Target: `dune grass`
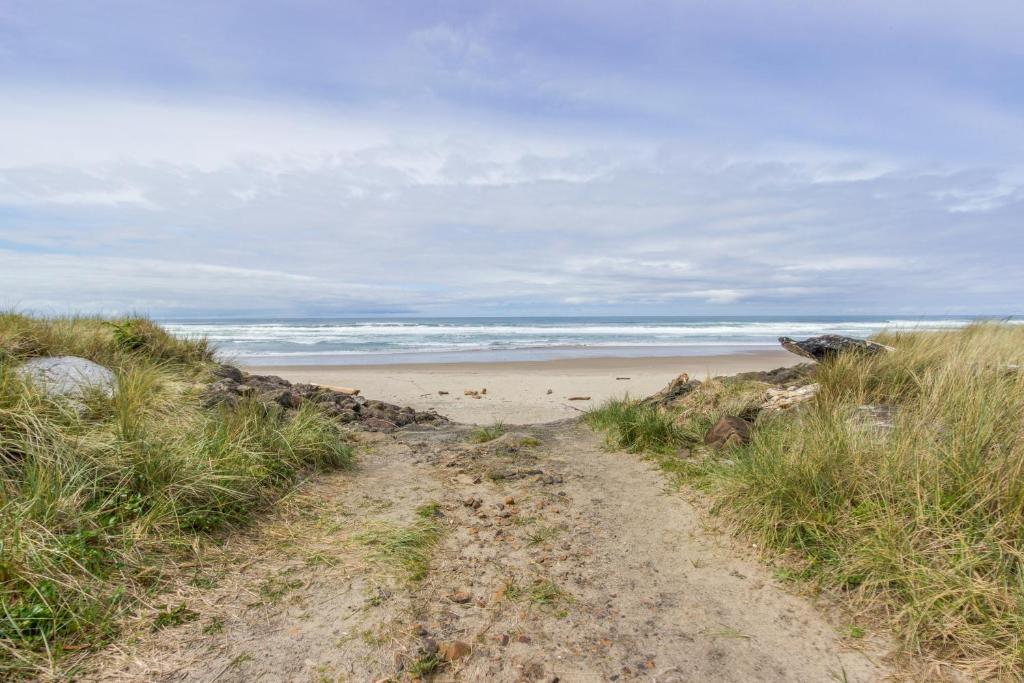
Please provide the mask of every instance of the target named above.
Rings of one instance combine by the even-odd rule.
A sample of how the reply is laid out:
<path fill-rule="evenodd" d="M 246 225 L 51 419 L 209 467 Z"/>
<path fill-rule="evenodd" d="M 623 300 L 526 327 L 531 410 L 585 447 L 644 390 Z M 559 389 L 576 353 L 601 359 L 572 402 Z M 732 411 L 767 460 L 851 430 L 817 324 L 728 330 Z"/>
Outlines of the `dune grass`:
<path fill-rule="evenodd" d="M 818 367 L 819 396 L 802 410 L 758 418 L 749 444 L 668 467 L 682 479 L 710 491 L 739 526 L 775 549 L 800 551 L 803 578 L 845 590 L 855 603 L 889 619 L 907 651 L 957 663 L 981 677 L 1013 678 L 1024 674 L 1024 374 L 1006 368 L 1024 362 L 1024 327 L 1004 324 L 978 324 L 959 331 L 883 334 L 876 338 L 898 351 L 868 359 L 847 355 Z M 735 411 L 729 400 L 713 401 L 707 393 L 685 402 L 677 414 L 641 415 L 635 405 L 604 406 L 589 422 L 608 431 L 614 444 L 649 452 L 661 449 L 671 424 L 674 444 L 697 444 L 697 435 L 722 414 Z M 891 427 L 878 426 L 858 409 L 866 405 L 892 406 L 896 414 Z"/>
<path fill-rule="evenodd" d="M 474 443 L 484 443 L 495 440 L 503 435 L 506 431 L 504 423 L 500 421 L 496 421 L 489 425 L 480 426 L 472 431 L 469 436 L 470 440 Z"/>
<path fill-rule="evenodd" d="M 31 676 L 54 670 L 63 652 L 100 645 L 116 631 L 118 616 L 159 587 L 162 575 L 196 548 L 203 536 L 247 522 L 253 511 L 291 486 L 304 468 L 344 466 L 351 460 L 351 447 L 333 422 L 310 406 L 292 415 L 253 401 L 230 408 L 204 409 L 200 393 L 214 366 L 205 340 L 178 340 L 143 318 L 112 321 L 89 318 L 38 319 L 11 313 L 0 315 L 0 677 Z M 37 355 L 74 355 L 86 357 L 114 370 L 119 386 L 113 397 L 89 396 L 80 405 L 49 396 L 13 372 L 20 361 Z"/>

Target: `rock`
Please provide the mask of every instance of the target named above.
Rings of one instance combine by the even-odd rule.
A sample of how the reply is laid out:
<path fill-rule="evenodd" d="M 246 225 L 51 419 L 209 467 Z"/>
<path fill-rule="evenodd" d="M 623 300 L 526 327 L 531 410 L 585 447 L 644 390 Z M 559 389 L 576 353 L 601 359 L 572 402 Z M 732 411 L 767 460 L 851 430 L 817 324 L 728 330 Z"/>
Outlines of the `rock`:
<path fill-rule="evenodd" d="M 841 353 L 853 352 L 868 355 L 872 355 L 885 351 L 894 351 L 894 348 L 868 340 L 864 340 L 838 335 L 821 335 L 798 342 L 788 337 L 779 337 L 779 343 L 787 350 L 795 354 L 820 362 L 832 358 Z"/>
<path fill-rule="evenodd" d="M 569 401 L 587 401 L 591 400 L 591 396 L 573 396 L 568 398 Z"/>
<path fill-rule="evenodd" d="M 547 395 L 551 395 L 553 392 L 553 390 L 549 388 L 546 392 Z"/>
<path fill-rule="evenodd" d="M 438 652 L 442 659 L 449 662 L 453 662 L 466 657 L 471 654 L 472 650 L 471 646 L 465 642 L 457 640 L 443 643 L 439 647 Z"/>
<path fill-rule="evenodd" d="M 770 413 L 783 411 L 794 407 L 810 400 L 815 396 L 819 388 L 819 384 L 815 383 L 799 387 L 781 388 L 777 389 L 771 388 L 766 391 L 765 400 L 762 406 L 762 411 Z"/>
<path fill-rule="evenodd" d="M 515 500 L 513 496 L 507 496 L 504 500 L 504 504 L 507 505 L 513 505 L 515 504 Z"/>
<path fill-rule="evenodd" d="M 241 370 L 233 366 L 225 364 L 219 364 L 213 371 L 214 376 L 239 382 L 243 382 L 243 374 Z"/>
<path fill-rule="evenodd" d="M 425 638 L 422 643 L 421 650 L 425 656 L 432 656 L 438 653 L 439 649 L 439 646 L 436 641 L 430 638 Z"/>
<path fill-rule="evenodd" d="M 456 591 L 448 595 L 449 600 L 458 604 L 465 604 L 470 602 L 473 596 L 470 592 L 463 590 Z"/>
<path fill-rule="evenodd" d="M 750 424 L 745 420 L 735 416 L 725 416 L 708 431 L 704 439 L 704 444 L 712 448 L 722 448 L 746 443 L 749 439 Z"/>
<path fill-rule="evenodd" d="M 701 382 L 697 380 L 690 380 L 688 374 L 682 373 L 675 379 L 663 390 L 643 400 L 641 404 L 648 405 L 659 405 L 665 407 L 670 407 L 700 386 Z"/>
<path fill-rule="evenodd" d="M 436 393 L 438 393 L 438 395 L 448 395 L 449 393 L 448 391 L 440 390 Z"/>
<path fill-rule="evenodd" d="M 769 371 L 756 371 L 740 373 L 723 379 L 724 382 L 747 381 L 755 381 L 785 387 L 804 384 L 814 376 L 815 365 L 811 363 L 801 363 L 793 366 L 777 368 Z"/>
<path fill-rule="evenodd" d="M 371 417 L 361 421 L 362 425 L 369 431 L 386 432 L 394 431 L 399 426 L 394 422 L 380 418 L 375 417 Z"/>
<path fill-rule="evenodd" d="M 339 422 L 372 431 L 388 432 L 411 424 L 434 425 L 447 423 L 447 419 L 432 411 L 419 412 L 409 407 L 402 408 L 380 401 L 368 400 L 350 390 L 339 391 L 328 387 L 302 383 L 293 383 L 276 376 L 250 375 L 228 365 L 220 365 L 212 372 L 218 379 L 209 385 L 204 392 L 204 405 L 211 407 L 219 405 L 234 405 L 241 399 L 250 397 L 263 403 L 276 405 L 287 411 L 295 410 L 308 401 L 314 403 Z"/>
<path fill-rule="evenodd" d="M 93 392 L 98 392 L 111 399 L 117 388 L 117 379 L 112 371 L 103 366 L 84 358 L 72 356 L 59 357 L 42 357 L 30 359 L 16 368 L 15 373 L 20 377 L 36 385 L 50 397 L 62 397 L 74 400 L 80 399 Z"/>

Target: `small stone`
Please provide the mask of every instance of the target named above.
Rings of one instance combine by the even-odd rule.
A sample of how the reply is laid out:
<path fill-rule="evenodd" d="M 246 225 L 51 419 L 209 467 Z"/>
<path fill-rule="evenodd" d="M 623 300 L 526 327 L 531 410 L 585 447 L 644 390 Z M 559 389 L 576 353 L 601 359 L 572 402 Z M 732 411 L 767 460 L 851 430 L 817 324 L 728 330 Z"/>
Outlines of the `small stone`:
<path fill-rule="evenodd" d="M 509 496 L 505 498 L 504 503 L 506 505 L 513 505 L 515 504 L 515 500 L 513 496 Z"/>
<path fill-rule="evenodd" d="M 471 593 L 467 591 L 461 590 L 452 593 L 448 596 L 451 601 L 460 604 L 465 604 L 470 602 L 473 597 Z"/>
<path fill-rule="evenodd" d="M 525 634 L 518 634 L 515 638 L 515 642 L 526 644 L 530 644 L 532 641 L 531 637 Z"/>
<path fill-rule="evenodd" d="M 496 643 L 502 646 L 508 645 L 510 638 L 508 634 L 495 635 L 493 639 Z"/>
<path fill-rule="evenodd" d="M 451 662 L 461 659 L 467 656 L 471 653 L 472 649 L 470 645 L 462 641 L 450 641 L 442 644 L 439 648 L 439 653 L 442 659 Z"/>
<path fill-rule="evenodd" d="M 428 638 L 423 641 L 421 649 L 426 656 L 431 656 L 437 654 L 439 647 L 436 641 L 432 639 Z"/>

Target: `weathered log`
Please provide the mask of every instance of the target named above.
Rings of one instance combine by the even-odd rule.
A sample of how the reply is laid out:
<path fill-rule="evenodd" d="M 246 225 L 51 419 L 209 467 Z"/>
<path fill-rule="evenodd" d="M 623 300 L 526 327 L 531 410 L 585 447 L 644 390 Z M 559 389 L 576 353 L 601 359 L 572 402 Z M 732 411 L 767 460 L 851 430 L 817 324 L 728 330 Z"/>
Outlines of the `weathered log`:
<path fill-rule="evenodd" d="M 892 347 L 868 340 L 864 340 L 840 335 L 822 335 L 798 341 L 788 337 L 779 337 L 779 343 L 787 350 L 795 354 L 820 362 L 834 357 L 842 353 L 852 352 L 867 355 L 872 355 L 882 352 L 895 351 Z"/>

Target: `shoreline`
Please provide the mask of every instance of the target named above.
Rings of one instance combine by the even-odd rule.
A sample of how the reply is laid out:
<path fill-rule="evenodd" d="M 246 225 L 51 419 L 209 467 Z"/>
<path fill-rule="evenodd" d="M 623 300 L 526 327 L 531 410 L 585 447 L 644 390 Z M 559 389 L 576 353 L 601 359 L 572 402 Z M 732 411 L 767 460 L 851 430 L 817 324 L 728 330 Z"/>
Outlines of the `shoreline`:
<path fill-rule="evenodd" d="M 399 363 L 368 365 L 242 365 L 243 369 L 254 374 L 278 375 L 290 381 L 359 389 L 363 396 L 421 410 L 434 410 L 457 422 L 484 424 L 500 421 L 512 424 L 544 423 L 575 416 L 607 400 L 628 395 L 642 397 L 655 393 L 684 371 L 695 379 L 794 365 L 804 360 L 780 348 L 768 351 L 692 356 L 594 357 L 547 360 L 441 363 Z M 488 392 L 476 398 L 464 394 L 467 390 L 480 392 L 486 388 Z M 590 396 L 589 400 L 568 401 L 576 396 Z"/>

